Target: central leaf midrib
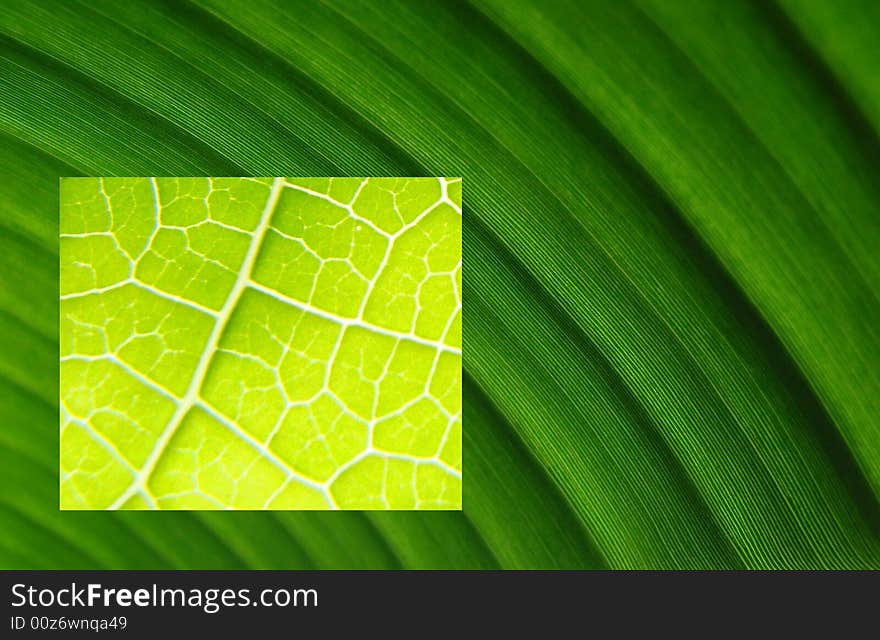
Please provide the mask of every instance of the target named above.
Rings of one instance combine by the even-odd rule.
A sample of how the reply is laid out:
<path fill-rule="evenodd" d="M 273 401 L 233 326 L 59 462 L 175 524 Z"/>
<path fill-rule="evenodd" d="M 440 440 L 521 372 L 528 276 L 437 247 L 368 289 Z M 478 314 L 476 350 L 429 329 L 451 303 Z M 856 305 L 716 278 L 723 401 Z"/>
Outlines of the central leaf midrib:
<path fill-rule="evenodd" d="M 214 325 L 185 394 L 177 406 L 174 413 L 162 432 L 137 477 L 109 508 L 114 509 L 121 507 L 132 496 L 145 488 L 146 483 L 168 444 L 192 408 L 197 405 L 202 386 L 225 329 L 242 294 L 248 286 L 253 268 L 284 186 L 284 179 L 276 178 L 273 182 L 267 201 L 235 282 L 216 318 Z"/>

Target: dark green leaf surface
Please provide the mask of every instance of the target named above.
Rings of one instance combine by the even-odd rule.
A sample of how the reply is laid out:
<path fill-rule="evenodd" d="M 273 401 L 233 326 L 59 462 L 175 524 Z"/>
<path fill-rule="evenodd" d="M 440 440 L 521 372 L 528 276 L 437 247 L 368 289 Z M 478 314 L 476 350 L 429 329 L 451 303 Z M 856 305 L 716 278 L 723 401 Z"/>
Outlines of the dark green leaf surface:
<path fill-rule="evenodd" d="M 880 15 L 871 2 L 787 0 L 777 3 L 643 0 L 636 2 L 265 2 L 12 2 L 0 8 L 3 235 L 0 256 L 0 483 L 0 567 L 226 568 L 421 567 L 553 567 L 880 568 L 880 83 Z M 60 175 L 462 175 L 465 187 L 465 509 L 463 513 L 78 513 L 57 511 L 57 184 Z"/>

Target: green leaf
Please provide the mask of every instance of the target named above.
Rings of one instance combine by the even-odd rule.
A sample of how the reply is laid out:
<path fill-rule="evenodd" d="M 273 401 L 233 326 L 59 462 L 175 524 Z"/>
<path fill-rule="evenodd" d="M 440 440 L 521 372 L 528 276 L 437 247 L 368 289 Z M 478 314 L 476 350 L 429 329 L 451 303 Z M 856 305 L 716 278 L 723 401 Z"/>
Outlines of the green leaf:
<path fill-rule="evenodd" d="M 455 509 L 461 506 L 461 181 L 443 179 L 66 178 L 61 183 L 60 243 L 61 247 L 61 509 L 119 508 L 126 509 Z"/>
<path fill-rule="evenodd" d="M 5 566 L 196 567 L 352 567 L 879 568 L 880 562 L 880 208 L 876 8 L 866 0 L 765 2 L 498 0 L 466 2 L 280 2 L 44 2 L 15 0 L 0 8 L 3 56 L 0 163 L 4 166 L 0 304 L 3 485 L 31 487 L 0 497 L 0 562 Z M 462 230 L 469 304 L 464 334 L 463 443 L 469 476 L 461 513 L 91 513 L 57 510 L 57 177 L 64 175 L 457 175 L 468 183 Z"/>

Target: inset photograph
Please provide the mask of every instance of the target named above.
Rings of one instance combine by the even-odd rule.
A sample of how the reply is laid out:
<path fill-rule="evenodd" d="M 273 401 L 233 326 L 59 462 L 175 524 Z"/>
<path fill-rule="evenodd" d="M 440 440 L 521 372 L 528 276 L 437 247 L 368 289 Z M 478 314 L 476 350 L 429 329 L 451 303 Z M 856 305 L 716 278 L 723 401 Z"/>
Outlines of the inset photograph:
<path fill-rule="evenodd" d="M 350 178 L 146 177 L 142 178 L 62 178 L 60 193 L 60 508 L 67 510 L 142 509 L 317 510 L 460 510 L 462 505 L 462 245 L 461 178 Z"/>

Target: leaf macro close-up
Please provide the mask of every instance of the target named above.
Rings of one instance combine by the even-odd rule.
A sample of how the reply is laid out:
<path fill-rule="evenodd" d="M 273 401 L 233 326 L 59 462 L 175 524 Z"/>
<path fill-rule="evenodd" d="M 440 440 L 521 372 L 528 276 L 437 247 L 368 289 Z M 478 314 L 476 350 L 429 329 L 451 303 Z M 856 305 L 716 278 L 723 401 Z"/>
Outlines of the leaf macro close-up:
<path fill-rule="evenodd" d="M 61 509 L 461 509 L 461 180 L 441 178 L 188 178 L 63 178 L 60 197 L 61 339 Z"/>
<path fill-rule="evenodd" d="M 880 3 L 870 0 L 388 0 L 6 0 L 0 4 L 0 191 L 0 569 L 880 569 Z"/>

